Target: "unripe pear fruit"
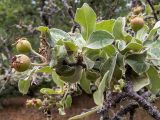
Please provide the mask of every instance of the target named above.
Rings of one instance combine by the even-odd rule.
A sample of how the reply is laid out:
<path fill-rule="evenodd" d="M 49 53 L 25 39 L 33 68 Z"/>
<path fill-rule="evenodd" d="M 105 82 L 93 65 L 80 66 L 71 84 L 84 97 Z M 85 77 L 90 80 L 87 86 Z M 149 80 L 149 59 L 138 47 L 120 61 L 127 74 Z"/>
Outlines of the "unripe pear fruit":
<path fill-rule="evenodd" d="M 32 49 L 30 42 L 26 39 L 28 38 L 20 38 L 17 42 L 16 47 L 17 51 L 21 53 L 27 53 L 31 51 L 31 47 Z"/>
<path fill-rule="evenodd" d="M 133 13 L 136 15 L 140 14 L 142 12 L 143 8 L 140 6 L 136 6 L 138 7 L 133 8 Z"/>
<path fill-rule="evenodd" d="M 131 28 L 136 32 L 141 29 L 144 25 L 144 21 L 143 18 L 139 17 L 135 17 L 130 20 Z"/>
<path fill-rule="evenodd" d="M 15 70 L 19 72 L 23 72 L 27 70 L 27 68 L 28 70 L 31 64 L 31 61 L 29 57 L 23 54 L 19 54 L 21 55 L 17 55 L 12 58 L 12 66 Z"/>

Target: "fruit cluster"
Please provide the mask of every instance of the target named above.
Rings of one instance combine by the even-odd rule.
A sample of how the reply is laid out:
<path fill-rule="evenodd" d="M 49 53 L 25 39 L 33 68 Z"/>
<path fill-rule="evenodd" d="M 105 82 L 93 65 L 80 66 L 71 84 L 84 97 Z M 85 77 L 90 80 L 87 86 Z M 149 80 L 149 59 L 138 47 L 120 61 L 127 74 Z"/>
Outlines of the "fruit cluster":
<path fill-rule="evenodd" d="M 42 106 L 42 102 L 41 99 L 36 99 L 34 98 L 26 101 L 26 106 L 30 108 L 32 107 L 36 108 L 40 108 Z"/>
<path fill-rule="evenodd" d="M 16 44 L 16 48 L 19 53 L 23 53 L 22 54 L 16 55 L 12 58 L 12 66 L 11 64 L 12 68 L 13 68 L 17 71 L 19 72 L 23 72 L 27 70 L 27 68 L 28 70 L 31 64 L 31 61 L 29 57 L 26 55 L 24 55 L 32 50 L 32 48 L 30 42 L 26 39 L 28 38 L 19 38 L 21 39 L 17 40 Z"/>
<path fill-rule="evenodd" d="M 132 28 L 134 32 L 136 32 L 141 29 L 144 25 L 144 19 L 139 15 L 142 13 L 143 9 L 141 6 L 137 6 L 135 7 L 134 7 L 132 11 L 133 13 L 131 17 L 130 22 L 131 28 Z"/>

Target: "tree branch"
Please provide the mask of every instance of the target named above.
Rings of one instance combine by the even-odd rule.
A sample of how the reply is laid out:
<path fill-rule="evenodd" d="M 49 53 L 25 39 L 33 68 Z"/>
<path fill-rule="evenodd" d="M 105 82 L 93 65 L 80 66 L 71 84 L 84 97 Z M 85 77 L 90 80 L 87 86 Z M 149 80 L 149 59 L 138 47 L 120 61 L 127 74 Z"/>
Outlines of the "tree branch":
<path fill-rule="evenodd" d="M 154 17 L 155 20 L 158 21 L 158 18 L 153 5 L 151 1 L 150 0 L 146 0 L 150 6 L 152 10 Z"/>
<path fill-rule="evenodd" d="M 117 112 L 115 116 L 110 119 L 113 120 L 121 120 L 122 117 L 129 112 L 133 111 L 134 110 L 140 106 L 136 103 L 130 103 L 130 104 L 123 108 L 118 112 Z M 132 117 L 133 117 L 133 116 L 132 115 Z"/>
<path fill-rule="evenodd" d="M 124 92 L 126 92 L 128 97 L 132 98 L 133 99 L 137 102 L 138 102 L 141 107 L 143 107 L 143 109 L 147 111 L 149 115 L 156 119 L 156 120 L 160 120 L 160 113 L 155 106 L 154 106 L 149 102 L 141 96 L 137 94 L 137 93 L 133 91 L 133 89 L 131 81 L 126 81 L 126 85 L 124 89 Z"/>
<path fill-rule="evenodd" d="M 71 31 L 72 31 L 73 34 L 76 30 L 77 27 L 81 32 L 79 24 L 74 21 L 74 16 L 75 16 L 74 12 L 72 8 L 72 6 L 68 5 L 67 0 L 62 0 L 63 3 L 68 12 L 69 15 L 72 21 L 73 26 Z"/>

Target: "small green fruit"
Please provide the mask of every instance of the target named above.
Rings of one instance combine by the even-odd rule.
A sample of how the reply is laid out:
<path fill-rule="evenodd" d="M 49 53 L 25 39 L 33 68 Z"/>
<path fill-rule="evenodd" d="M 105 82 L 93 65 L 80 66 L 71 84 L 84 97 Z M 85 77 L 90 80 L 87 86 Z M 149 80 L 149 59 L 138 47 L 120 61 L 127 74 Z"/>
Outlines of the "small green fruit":
<path fill-rule="evenodd" d="M 30 52 L 31 48 L 32 48 L 30 42 L 26 39 L 28 38 L 20 38 L 17 42 L 16 47 L 17 51 L 21 53 L 26 53 Z"/>
<path fill-rule="evenodd" d="M 21 55 L 17 55 L 12 58 L 12 66 L 15 70 L 19 72 L 23 72 L 27 70 L 27 68 L 28 70 L 31 64 L 30 58 L 27 56 L 23 54 L 19 54 Z"/>
<path fill-rule="evenodd" d="M 131 26 L 132 29 L 136 32 L 141 29 L 144 25 L 144 22 L 143 18 L 139 17 L 134 17 L 136 18 L 133 18 L 130 20 Z"/>
<path fill-rule="evenodd" d="M 133 13 L 136 15 L 140 14 L 142 12 L 143 8 L 140 6 L 136 6 L 138 7 L 133 8 Z"/>

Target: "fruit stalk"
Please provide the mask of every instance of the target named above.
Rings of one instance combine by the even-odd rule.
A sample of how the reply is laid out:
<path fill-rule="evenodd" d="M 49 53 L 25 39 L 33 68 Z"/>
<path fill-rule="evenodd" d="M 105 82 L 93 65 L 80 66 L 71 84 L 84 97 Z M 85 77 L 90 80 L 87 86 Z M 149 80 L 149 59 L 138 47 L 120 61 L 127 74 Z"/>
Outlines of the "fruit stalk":
<path fill-rule="evenodd" d="M 43 56 L 36 52 L 35 50 L 31 49 L 31 52 L 36 55 L 42 59 L 42 61 L 45 61 L 42 63 L 31 63 L 31 65 L 38 66 L 44 66 L 48 65 L 47 59 Z"/>

